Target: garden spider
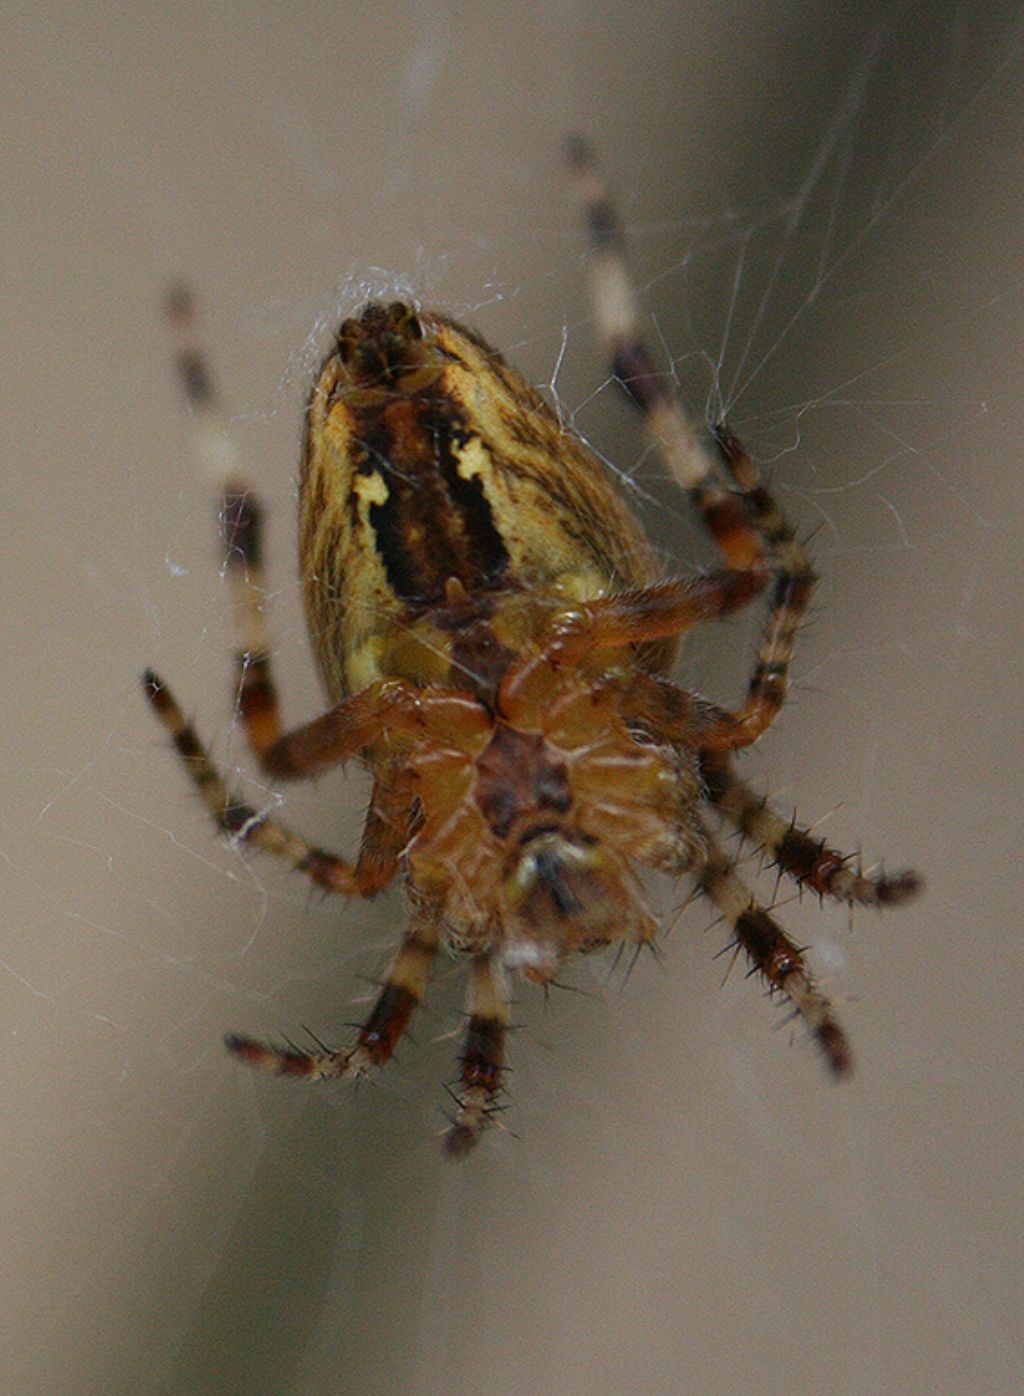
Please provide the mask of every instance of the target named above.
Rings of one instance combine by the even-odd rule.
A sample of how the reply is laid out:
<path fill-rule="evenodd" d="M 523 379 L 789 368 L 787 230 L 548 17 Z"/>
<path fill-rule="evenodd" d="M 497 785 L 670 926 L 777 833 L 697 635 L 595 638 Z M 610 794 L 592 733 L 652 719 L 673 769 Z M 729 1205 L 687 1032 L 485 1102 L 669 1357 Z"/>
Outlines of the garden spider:
<path fill-rule="evenodd" d="M 615 376 L 639 411 L 650 439 L 694 506 L 721 558 L 717 570 L 665 579 L 645 536 L 591 453 L 564 428 L 538 394 L 475 333 L 434 312 L 375 302 L 344 322 L 321 367 L 309 400 L 300 485 L 300 573 L 311 640 L 330 706 L 321 717 L 282 735 L 263 616 L 259 504 L 242 478 L 224 483 L 222 523 L 235 599 L 239 716 L 261 771 L 276 780 L 313 776 L 359 756 L 373 776 L 373 794 L 356 863 L 314 847 L 231 792 L 165 684 L 147 671 L 144 689 L 217 824 L 236 840 L 273 853 L 328 891 L 371 898 L 404 873 L 411 919 L 373 1009 L 350 1046 L 305 1051 L 231 1034 L 226 1045 L 239 1060 L 278 1074 L 319 1079 L 357 1076 L 388 1061 L 419 1002 L 438 947 L 468 959 L 468 1006 L 455 1115 L 444 1137 L 448 1154 L 465 1155 L 495 1111 L 502 1084 L 512 972 L 548 984 L 567 956 L 620 942 L 650 944 L 658 930 L 631 865 L 688 875 L 729 924 L 736 948 L 807 1025 L 836 1075 L 850 1068 L 848 1043 L 800 950 L 749 890 L 714 832 L 712 811 L 742 832 L 800 886 L 853 904 L 894 904 L 918 890 L 915 874 L 867 875 L 753 793 L 734 771 L 732 752 L 760 738 L 784 704 L 794 641 L 816 580 L 810 560 L 740 444 L 723 424 L 713 434 L 732 491 L 716 481 L 687 422 L 642 345 L 614 211 L 583 141 L 569 145 L 569 166 L 589 225 L 597 318 Z M 732 712 L 678 687 L 666 678 L 678 636 L 750 603 L 771 583 L 768 613 L 745 700 Z M 213 390 L 193 340 L 189 298 L 180 291 L 170 301 L 185 388 L 200 424 L 215 425 Z"/>

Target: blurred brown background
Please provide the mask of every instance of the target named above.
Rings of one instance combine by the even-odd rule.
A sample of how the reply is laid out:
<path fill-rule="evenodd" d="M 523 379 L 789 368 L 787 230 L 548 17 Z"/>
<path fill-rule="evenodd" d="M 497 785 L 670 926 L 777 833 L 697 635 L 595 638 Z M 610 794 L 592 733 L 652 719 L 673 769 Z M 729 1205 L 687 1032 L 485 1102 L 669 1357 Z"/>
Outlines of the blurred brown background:
<path fill-rule="evenodd" d="M 5 298 L 3 934 L 0 939 L 1 1386 L 16 1396 L 397 1393 L 1011 1392 L 1020 1375 L 1020 691 L 1022 55 L 1019 6 L 1008 4 L 685 4 L 493 3 L 51 4 L 8 6 L 0 33 L 10 99 L 3 150 Z M 458 978 L 446 973 L 400 1062 L 356 1095 L 255 1080 L 225 1059 L 222 1031 L 341 1033 L 403 916 L 399 894 L 368 907 L 318 903 L 280 869 L 219 844 L 142 704 L 137 675 L 150 662 L 172 681 L 221 760 L 246 768 L 230 705 L 230 637 L 207 488 L 194 467 L 158 312 L 162 287 L 181 274 L 199 290 L 206 338 L 253 476 L 268 501 L 279 677 L 292 721 L 318 709 L 294 584 L 293 479 L 304 386 L 331 326 L 372 291 L 402 287 L 475 323 L 647 494 L 674 566 L 703 555 L 605 375 L 589 334 L 580 241 L 558 163 L 561 137 L 575 127 L 591 133 L 621 199 L 653 343 L 700 417 L 724 404 L 814 544 L 825 578 L 790 708 L 744 769 L 840 844 L 926 873 L 927 899 L 883 918 L 789 901 L 783 913 L 840 1001 L 859 1058 L 856 1079 L 840 1089 L 739 971 L 721 989 L 723 932 L 695 905 L 667 939 L 664 967 L 641 963 L 628 984 L 590 963 L 571 976 L 580 993 L 521 996 L 508 1123 L 461 1168 L 445 1164 L 435 1146 L 458 1020 Z M 287 794 L 285 816 L 315 840 L 352 848 L 365 789 L 341 776 Z M 741 624 L 689 646 L 684 676 L 724 700 L 741 684 L 755 629 Z"/>

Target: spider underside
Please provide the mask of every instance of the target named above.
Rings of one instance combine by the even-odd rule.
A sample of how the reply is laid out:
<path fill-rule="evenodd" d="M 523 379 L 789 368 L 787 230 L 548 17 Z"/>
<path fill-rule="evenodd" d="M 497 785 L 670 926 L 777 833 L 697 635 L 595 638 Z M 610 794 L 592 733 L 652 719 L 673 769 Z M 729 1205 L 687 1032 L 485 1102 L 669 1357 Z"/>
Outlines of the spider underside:
<path fill-rule="evenodd" d="M 320 718 L 284 733 L 272 677 L 262 601 L 261 510 L 252 489 L 234 473 L 223 485 L 222 525 L 235 601 L 239 714 L 251 749 L 265 775 L 277 780 L 314 776 L 358 756 L 373 774 L 373 794 L 356 863 L 320 849 L 239 799 L 211 761 L 166 685 L 147 670 L 145 690 L 216 822 L 232 838 L 275 854 L 327 891 L 372 898 L 401 873 L 411 903 L 409 924 L 372 1010 L 349 1046 L 306 1051 L 232 1034 L 225 1041 L 234 1056 L 268 1072 L 319 1079 L 355 1077 L 387 1062 L 410 1021 L 439 948 L 459 953 L 468 964 L 467 1014 L 455 1111 L 444 1139 L 449 1154 L 465 1155 L 499 1106 L 513 975 L 548 984 L 568 956 L 618 943 L 651 944 L 659 928 L 643 899 L 634 865 L 687 876 L 730 926 L 733 943 L 772 992 L 786 996 L 838 1076 L 851 1067 L 847 1040 L 800 950 L 745 884 L 715 831 L 719 821 L 738 829 L 800 886 L 849 903 L 891 905 L 915 894 L 916 874 L 869 875 L 757 796 L 735 771 L 733 752 L 760 738 L 784 704 L 796 635 L 816 582 L 811 561 L 739 442 L 723 424 L 712 431 L 725 481 L 721 484 L 642 343 L 616 216 L 585 144 L 573 141 L 568 161 L 590 233 L 596 316 L 610 363 L 673 478 L 688 495 L 720 558 L 715 571 L 665 578 L 642 531 L 590 453 L 565 430 L 535 391 L 473 332 L 436 313 L 374 303 L 343 323 L 309 398 L 300 490 L 300 569 L 312 645 L 331 706 Z M 767 616 L 745 699 L 730 711 L 673 684 L 667 677 L 678 637 L 697 624 L 731 615 L 767 590 Z M 169 303 L 186 393 L 208 441 L 219 420 L 209 377 L 195 344 L 190 297 L 178 289 Z"/>

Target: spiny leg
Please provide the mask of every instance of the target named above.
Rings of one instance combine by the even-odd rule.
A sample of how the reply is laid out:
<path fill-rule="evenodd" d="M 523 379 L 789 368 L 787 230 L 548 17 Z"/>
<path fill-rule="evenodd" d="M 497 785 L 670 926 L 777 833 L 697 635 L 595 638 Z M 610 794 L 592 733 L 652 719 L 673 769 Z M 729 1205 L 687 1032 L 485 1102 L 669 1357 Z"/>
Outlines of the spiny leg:
<path fill-rule="evenodd" d="M 221 495 L 220 524 L 224 553 L 224 570 L 231 590 L 236 650 L 236 693 L 240 717 L 250 747 L 260 761 L 281 735 L 282 725 L 271 668 L 264 602 L 262 539 L 262 508 L 242 469 L 241 454 L 217 400 L 208 366 L 197 340 L 194 300 L 188 288 L 177 284 L 167 296 L 168 319 L 175 339 L 178 372 L 194 425 L 196 455 L 210 474 Z"/>
<path fill-rule="evenodd" d="M 228 1034 L 224 1043 L 232 1055 L 257 1069 L 276 1074 L 320 1080 L 354 1077 L 387 1063 L 422 998 L 438 943 L 438 920 L 435 910 L 423 908 L 404 937 L 373 1007 L 352 1045 L 337 1051 L 304 1052 L 295 1047 L 281 1048 L 237 1034 Z"/>
<path fill-rule="evenodd" d="M 706 862 L 695 878 L 698 889 L 718 907 L 732 928 L 736 945 L 746 953 L 754 971 L 761 974 L 772 992 L 780 991 L 790 1000 L 796 1012 L 808 1026 L 834 1074 L 843 1075 L 851 1068 L 851 1052 L 844 1034 L 833 1014 L 830 1002 L 814 984 L 800 950 L 786 934 L 767 910 L 758 904 L 750 890 L 737 874 L 734 864 L 714 838 L 708 833 Z"/>
<path fill-rule="evenodd" d="M 736 828 L 761 847 L 780 869 L 797 882 L 821 895 L 850 903 L 879 906 L 899 904 L 910 899 L 920 891 L 922 881 L 914 871 L 907 870 L 891 875 L 880 873 L 864 875 L 851 865 L 851 858 L 838 852 L 804 828 L 778 814 L 766 801 L 737 776 L 727 752 L 701 752 L 701 773 L 709 799 Z"/>
<path fill-rule="evenodd" d="M 268 815 L 260 812 L 233 793 L 206 753 L 196 733 L 166 685 L 149 669 L 143 679 L 144 691 L 158 719 L 170 735 L 186 769 L 218 826 L 230 837 L 281 858 L 322 888 L 342 894 L 371 896 L 389 883 L 395 873 L 403 840 L 398 835 L 397 811 L 389 806 L 390 836 L 383 821 L 368 820 L 359 862 L 356 867 L 337 856 L 311 845 Z"/>
<path fill-rule="evenodd" d="M 472 1149 L 493 1113 L 501 1086 L 506 1038 L 509 1019 L 509 994 L 504 968 L 495 956 L 474 959 L 471 967 L 467 1004 L 468 1022 L 461 1055 L 462 1066 L 457 1110 L 453 1122 L 444 1137 L 444 1151 L 451 1157 L 463 1157 Z"/>
<path fill-rule="evenodd" d="M 789 685 L 789 672 L 796 638 L 817 579 L 810 558 L 768 490 L 759 484 L 757 472 L 747 452 L 724 426 L 714 432 L 722 457 L 742 492 L 741 497 L 765 549 L 776 580 L 744 706 L 732 712 L 706 704 L 697 734 L 699 745 L 712 750 L 730 750 L 754 743 L 771 724 L 784 704 Z M 594 616 L 588 633 L 592 644 L 623 643 L 613 627 L 621 612 L 621 631 L 631 640 L 645 625 L 648 631 L 686 616 L 687 606 L 692 614 L 687 624 L 726 615 L 743 601 L 744 590 L 751 594 L 752 579 L 766 580 L 762 571 L 713 572 L 697 582 L 692 600 L 673 591 L 683 584 L 670 581 L 633 596 L 603 598 L 579 609 Z M 660 597 L 658 606 L 640 606 L 647 597 Z M 671 728 L 672 716 L 666 711 L 665 722 Z"/>

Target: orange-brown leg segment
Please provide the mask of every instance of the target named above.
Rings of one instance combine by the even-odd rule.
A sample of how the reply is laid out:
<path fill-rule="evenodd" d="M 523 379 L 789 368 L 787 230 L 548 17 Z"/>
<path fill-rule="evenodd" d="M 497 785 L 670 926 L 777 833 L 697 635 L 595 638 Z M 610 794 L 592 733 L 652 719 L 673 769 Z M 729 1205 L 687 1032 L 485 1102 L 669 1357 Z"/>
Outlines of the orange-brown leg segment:
<path fill-rule="evenodd" d="M 421 691 L 400 680 L 381 680 L 354 694 L 319 717 L 281 737 L 263 756 L 262 766 L 269 774 L 285 780 L 315 776 L 366 750 L 380 739 L 401 734 L 415 741 L 471 747 L 492 729 L 493 721 L 486 709 L 472 696 L 460 690 L 434 687 Z"/>
<path fill-rule="evenodd" d="M 758 845 L 775 864 L 802 887 L 847 903 L 881 906 L 898 904 L 912 898 L 921 889 L 921 880 L 915 872 L 908 870 L 891 875 L 880 873 L 864 875 L 852 863 L 851 857 L 839 853 L 805 829 L 775 812 L 763 799 L 735 774 L 730 757 L 724 752 L 703 752 L 701 756 L 701 773 L 709 799 L 737 829 Z"/>
<path fill-rule="evenodd" d="M 260 812 L 233 793 L 206 753 L 196 733 L 166 685 L 150 670 L 143 678 L 144 691 L 158 719 L 170 735 L 187 772 L 219 827 L 231 838 L 277 856 L 318 885 L 330 891 L 349 895 L 372 896 L 388 884 L 397 870 L 398 856 L 404 840 L 399 835 L 402 822 L 400 809 L 388 807 L 388 818 L 373 822 L 372 808 L 358 866 L 354 866 L 337 856 L 313 846 L 268 815 Z"/>
<path fill-rule="evenodd" d="M 546 646 L 549 654 L 559 663 L 573 663 L 591 650 L 604 647 L 619 647 L 678 635 L 700 623 L 722 619 L 749 604 L 764 587 L 768 574 L 759 570 L 728 570 L 689 577 L 668 579 L 636 591 L 613 595 L 580 604 L 561 627 L 557 621 Z"/>
<path fill-rule="evenodd" d="M 760 973 L 772 992 L 781 992 L 790 1000 L 796 1013 L 804 1020 L 835 1075 L 842 1075 L 850 1069 L 852 1058 L 846 1038 L 834 1015 L 829 1001 L 814 984 L 800 950 L 786 934 L 767 910 L 759 905 L 736 871 L 734 865 L 714 839 L 708 835 L 706 862 L 695 878 L 699 890 L 718 907 L 732 928 L 735 944 L 746 953 L 754 972 Z"/>
<path fill-rule="evenodd" d="M 530 724 L 535 713 L 542 713 L 550 705 L 554 675 L 561 669 L 570 668 L 596 648 L 619 647 L 679 635 L 700 622 L 721 619 L 748 604 L 763 587 L 768 575 L 760 571 L 721 570 L 701 576 L 671 579 L 634 591 L 621 593 L 578 604 L 557 617 L 537 649 L 509 670 L 501 686 L 499 704 L 505 718 Z"/>
<path fill-rule="evenodd" d="M 468 1022 L 461 1055 L 462 1068 L 455 1116 L 444 1137 L 444 1150 L 451 1157 L 463 1157 L 471 1150 L 494 1113 L 496 1100 L 501 1089 L 509 1015 L 508 990 L 505 972 L 497 957 L 479 957 L 471 965 L 467 1005 Z"/>
<path fill-rule="evenodd" d="M 366 815 L 355 873 L 362 895 L 369 897 L 385 889 L 397 872 L 401 853 L 408 843 L 412 829 L 412 815 L 415 803 L 415 793 L 409 767 L 396 761 L 386 769 L 383 778 L 375 778 L 370 805 Z"/>
<path fill-rule="evenodd" d="M 280 1048 L 235 1033 L 225 1037 L 225 1044 L 232 1055 L 259 1070 L 294 1077 L 319 1080 L 356 1077 L 389 1061 L 422 998 L 438 942 L 437 916 L 424 910 L 416 918 L 405 936 L 372 1009 L 352 1045 L 344 1049 L 305 1052 L 295 1047 Z"/>

